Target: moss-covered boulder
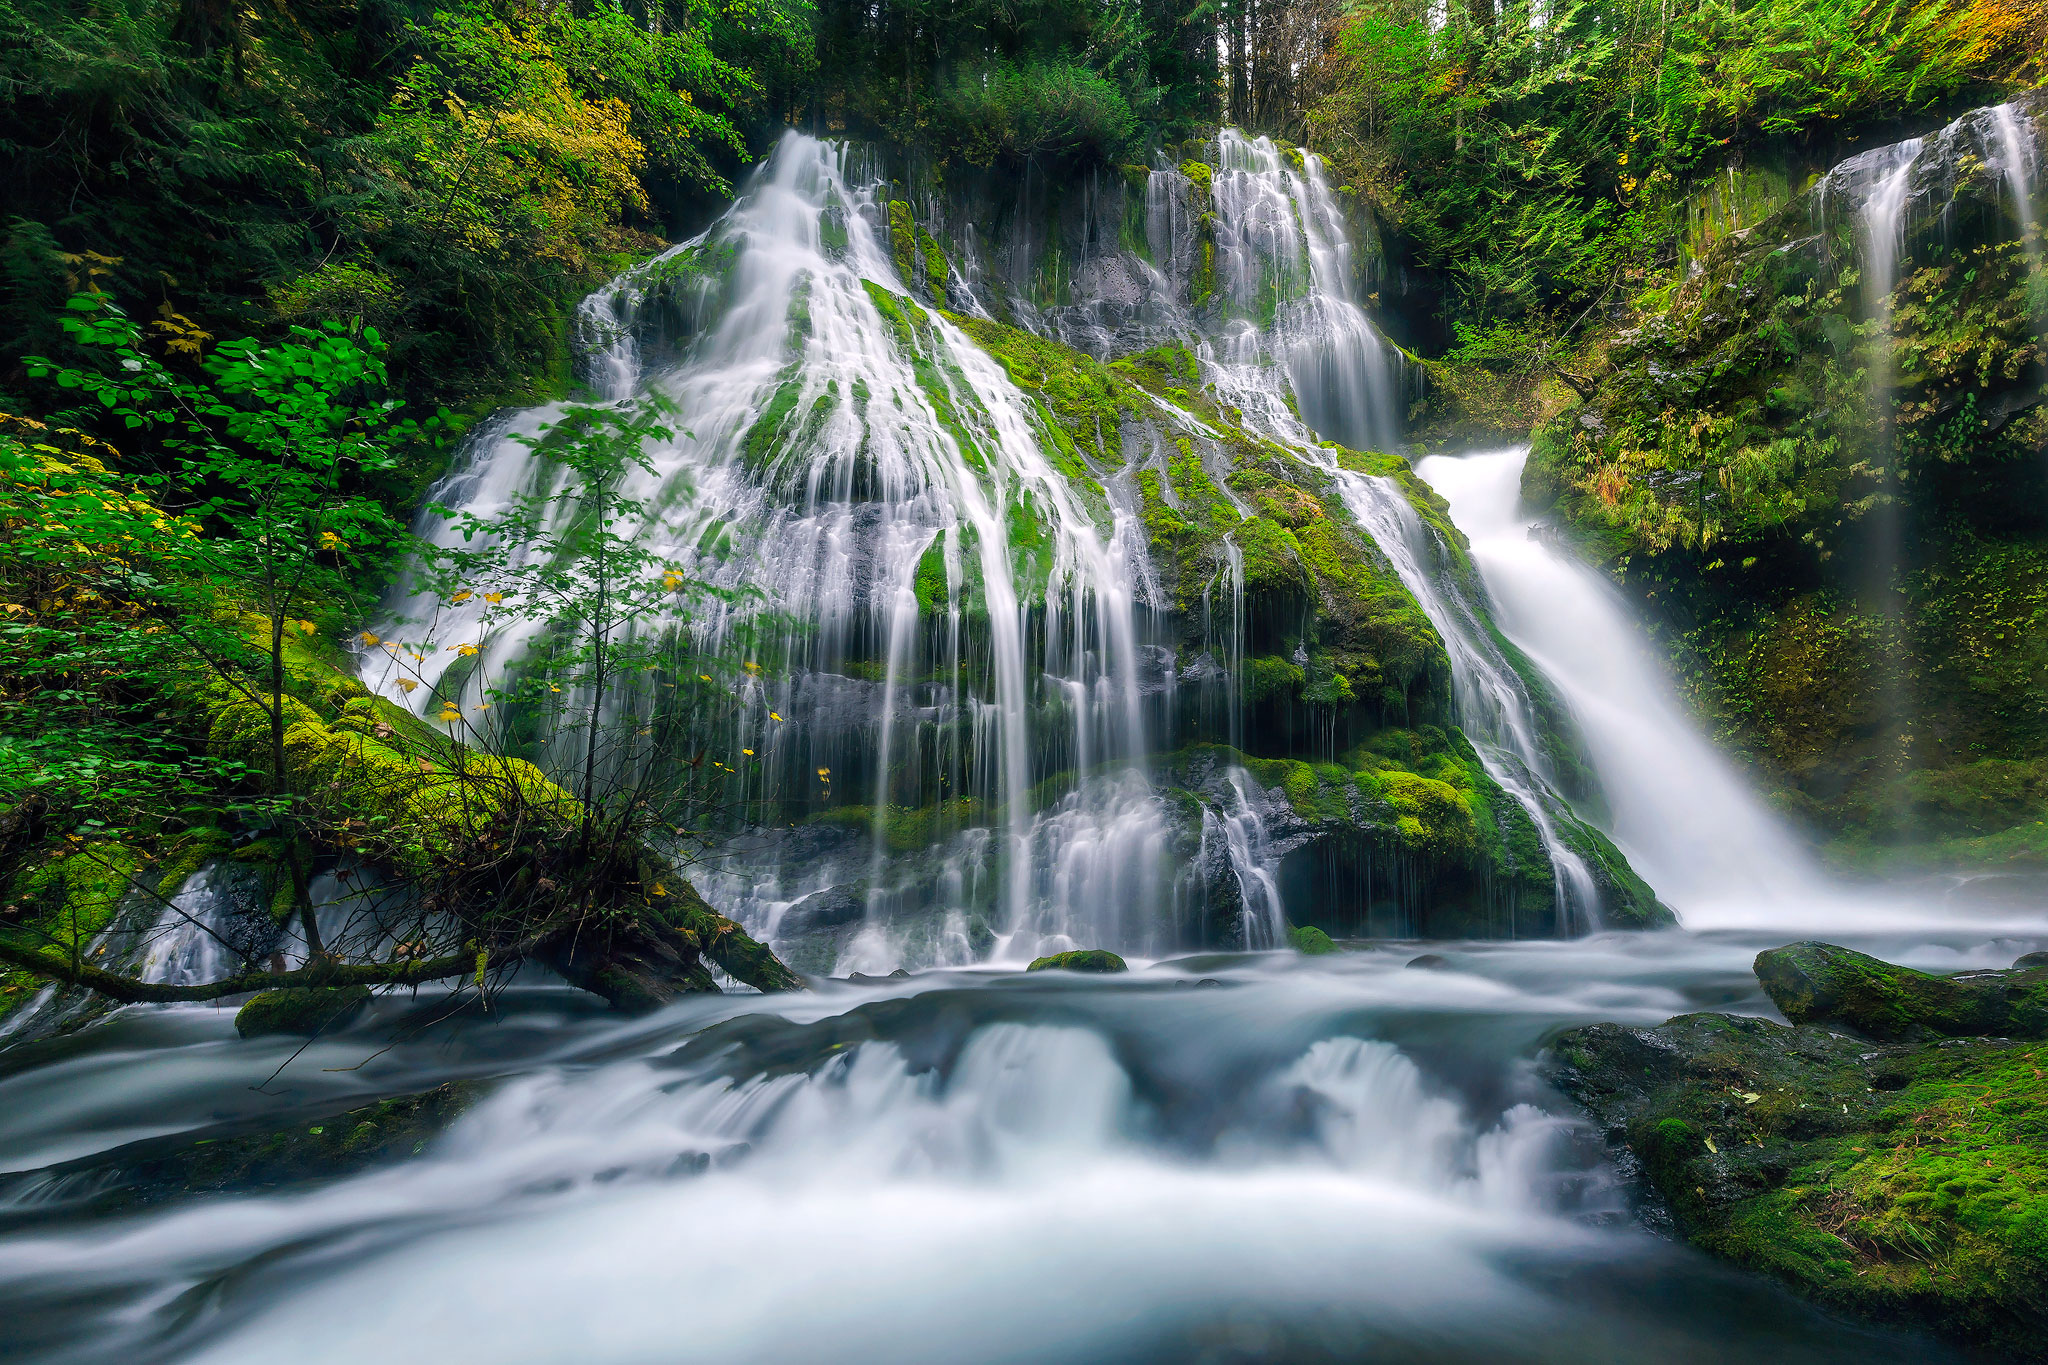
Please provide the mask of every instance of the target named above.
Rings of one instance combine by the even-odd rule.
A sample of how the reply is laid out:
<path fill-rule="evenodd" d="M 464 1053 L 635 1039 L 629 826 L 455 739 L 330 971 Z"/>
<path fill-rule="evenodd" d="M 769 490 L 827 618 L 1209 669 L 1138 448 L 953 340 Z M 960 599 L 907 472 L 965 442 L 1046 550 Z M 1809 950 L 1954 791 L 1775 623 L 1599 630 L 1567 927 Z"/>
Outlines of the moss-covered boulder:
<path fill-rule="evenodd" d="M 1037 958 L 1029 964 L 1027 971 L 1056 970 L 1103 974 L 1128 972 L 1128 966 L 1122 957 L 1112 952 L 1099 950 L 1074 950 Z"/>
<path fill-rule="evenodd" d="M 356 1172 L 372 1166 L 419 1157 L 443 1131 L 487 1092 L 485 1083 L 457 1080 L 414 1094 L 396 1096 L 342 1110 L 317 1111 L 285 1124 L 277 1120 L 150 1140 L 68 1163 L 49 1172 L 61 1178 L 89 1180 L 95 1192 L 90 1201 L 95 1212 L 109 1213 L 201 1196 L 295 1189 Z"/>
<path fill-rule="evenodd" d="M 1304 955 L 1323 955 L 1338 951 L 1336 944 L 1325 931 L 1312 925 L 1293 927 L 1289 932 L 1289 942 L 1296 951 Z"/>
<path fill-rule="evenodd" d="M 1842 1024 L 1876 1040 L 1907 1041 L 1928 1037 L 1997 1036 L 2029 1038 L 2048 1037 L 2048 965 L 2029 965 L 2005 971 L 1977 971 L 1954 976 L 1934 975 L 1891 964 L 1865 954 L 1831 944 L 1809 941 L 1759 953 L 1753 969 L 1774 1003 L 1794 1024 Z"/>
<path fill-rule="evenodd" d="M 238 1033 L 245 1039 L 277 1034 L 314 1035 L 344 1028 L 365 1010 L 372 994 L 365 985 L 274 990 L 256 994 L 238 1010 L 234 1021 Z"/>
<path fill-rule="evenodd" d="M 1665 1217 L 1702 1249 L 1766 1274 L 1834 1309 L 1887 1323 L 1928 1328 L 2016 1359 L 2048 1360 L 2048 1044 L 1992 1036 L 1874 1042 L 1817 1024 L 1789 1026 L 1758 1018 L 1694 1013 L 1650 1029 L 1597 1024 L 1559 1035 L 1550 1050 L 1555 1078 L 1600 1124 L 1637 1182 L 1651 1221 Z M 1863 964 L 1838 960 L 1822 969 L 1815 954 L 1781 949 L 1820 977 L 1812 998 L 1858 998 Z M 1954 1003 L 1921 985 L 1908 988 L 1920 1021 L 1961 1025 Z M 1881 993 L 1886 1026 L 1896 1037 L 1898 995 Z"/>

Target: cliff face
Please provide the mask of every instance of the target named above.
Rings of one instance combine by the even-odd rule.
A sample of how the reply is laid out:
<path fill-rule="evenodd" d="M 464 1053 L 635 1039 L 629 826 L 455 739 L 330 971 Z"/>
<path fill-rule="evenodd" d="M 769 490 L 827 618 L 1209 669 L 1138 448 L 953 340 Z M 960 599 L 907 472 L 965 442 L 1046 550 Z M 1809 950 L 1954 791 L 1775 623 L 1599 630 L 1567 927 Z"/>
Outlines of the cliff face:
<path fill-rule="evenodd" d="M 2048 395 L 2042 338 L 2048 309 L 2042 168 L 2048 167 L 2048 97 L 2038 91 L 2004 106 L 1974 111 L 1933 135 L 1851 157 L 1762 223 L 1712 244 L 1681 284 L 1645 299 L 1647 314 L 1608 343 L 1593 391 L 1539 429 L 1524 492 L 1554 508 L 1568 530 L 1668 625 L 1667 643 L 1687 688 L 1726 741 L 1749 754 L 1789 808 L 1822 828 L 1843 857 L 1955 865 L 2042 863 L 2048 849 L 2038 818 L 2048 787 Z"/>

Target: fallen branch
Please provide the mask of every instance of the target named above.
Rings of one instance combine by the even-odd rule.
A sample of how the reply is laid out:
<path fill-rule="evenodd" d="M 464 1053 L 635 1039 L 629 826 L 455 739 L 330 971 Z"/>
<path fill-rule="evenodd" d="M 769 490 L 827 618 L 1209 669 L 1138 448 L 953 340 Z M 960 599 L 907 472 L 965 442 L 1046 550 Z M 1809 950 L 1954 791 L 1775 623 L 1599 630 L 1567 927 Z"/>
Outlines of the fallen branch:
<path fill-rule="evenodd" d="M 468 974 L 476 970 L 475 955 L 449 956 L 425 960 L 372 963 L 341 963 L 325 961 L 281 973 L 250 969 L 214 982 L 185 985 L 149 982 L 83 964 L 74 966 L 68 959 L 50 953 L 0 942 L 0 961 L 69 985 L 88 988 L 122 1003 L 163 1003 L 202 1002 L 239 994 L 271 990 L 346 986 L 411 985 Z"/>

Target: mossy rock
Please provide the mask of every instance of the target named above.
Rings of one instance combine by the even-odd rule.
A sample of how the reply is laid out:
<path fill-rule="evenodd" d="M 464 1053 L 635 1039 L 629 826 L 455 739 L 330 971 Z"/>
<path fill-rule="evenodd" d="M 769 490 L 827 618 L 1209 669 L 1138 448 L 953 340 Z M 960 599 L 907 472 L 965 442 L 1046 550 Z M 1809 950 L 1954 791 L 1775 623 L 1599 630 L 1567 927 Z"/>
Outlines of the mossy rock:
<path fill-rule="evenodd" d="M 314 1035 L 347 1027 L 366 1007 L 372 993 L 367 986 L 355 986 L 272 990 L 255 995 L 236 1013 L 235 1025 L 243 1039 L 278 1034 Z"/>
<path fill-rule="evenodd" d="M 1789 1026 L 1757 1018 L 1696 1013 L 1651 1029 L 1599 1024 L 1560 1034 L 1551 1049 L 1555 1078 L 1629 1154 L 1651 1210 L 1666 1210 L 1681 1233 L 1707 1252 L 1772 1276 L 1832 1309 L 1893 1325 L 1925 1328 L 2018 1360 L 2048 1360 L 2048 1043 L 1982 1038 L 1875 1043 L 1815 1024 Z"/>
<path fill-rule="evenodd" d="M 1038 958 L 1029 964 L 1028 971 L 1055 970 L 1103 974 L 1123 973 L 1129 970 L 1123 958 L 1112 952 L 1097 949 L 1070 951 Z"/>
<path fill-rule="evenodd" d="M 1775 1004 L 1793 1023 L 1842 1024 L 1878 1040 L 1909 1041 L 1927 1037 L 1997 1036 L 2035 1038 L 2048 1036 L 2048 967 L 2030 966 L 2002 972 L 1973 972 L 1954 977 L 1938 976 L 1895 965 L 1837 945 L 1809 941 L 1763 952 L 1755 958 L 1754 971 Z"/>
<path fill-rule="evenodd" d="M 487 1092 L 480 1082 L 448 1082 L 424 1092 L 387 1098 L 336 1113 L 316 1114 L 282 1126 L 214 1130 L 206 1135 L 153 1139 L 58 1167 L 63 1174 L 89 1175 L 100 1191 L 92 1200 L 94 1212 L 109 1213 L 196 1197 L 288 1189 L 351 1174 L 371 1166 L 420 1156 L 449 1125 Z"/>
<path fill-rule="evenodd" d="M 1322 955 L 1337 952 L 1337 945 L 1325 931 L 1314 926 L 1299 926 L 1289 930 L 1289 940 L 1295 950 L 1305 955 Z"/>

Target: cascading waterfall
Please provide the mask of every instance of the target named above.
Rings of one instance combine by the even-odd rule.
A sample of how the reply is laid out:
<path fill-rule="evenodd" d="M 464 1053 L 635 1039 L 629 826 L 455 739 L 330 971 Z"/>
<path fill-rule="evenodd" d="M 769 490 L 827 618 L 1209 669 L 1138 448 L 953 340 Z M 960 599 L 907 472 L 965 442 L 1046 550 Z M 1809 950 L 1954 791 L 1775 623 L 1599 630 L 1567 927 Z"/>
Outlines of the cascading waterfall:
<path fill-rule="evenodd" d="M 1496 452 L 1424 458 L 1416 471 L 1448 500 L 1453 521 L 1468 536 L 1474 564 L 1486 584 L 1501 628 L 1569 704 L 1611 805 L 1613 837 L 1641 873 L 1694 925 L 1778 915 L 1834 898 L 1803 846 L 1742 782 L 1730 763 L 1698 732 L 1618 593 L 1594 572 L 1533 533 L 1537 523 L 1521 509 L 1520 479 L 1528 448 L 1516 447 Z"/>
<path fill-rule="evenodd" d="M 216 883 L 218 871 L 207 867 L 193 876 L 175 893 L 149 935 L 136 972 L 144 981 L 172 985 L 190 985 L 220 979 L 236 964 L 224 940 L 225 919 L 231 904 Z"/>
<path fill-rule="evenodd" d="M 880 236 L 877 192 L 847 149 L 790 133 L 719 224 L 593 298 L 583 313 L 592 379 L 613 402 L 653 389 L 675 402 L 680 430 L 625 479 L 621 495 L 661 509 L 636 535 L 684 574 L 753 596 L 754 605 L 712 609 L 686 624 L 699 649 L 728 651 L 756 621 L 793 622 L 765 651 L 785 664 L 778 677 L 753 679 L 729 728 L 706 739 L 758 802 L 807 798 L 826 775 L 838 789 L 870 792 L 877 849 L 898 809 L 945 802 L 971 827 L 993 813 L 1003 828 L 998 924 L 1020 954 L 1070 933 L 1069 917 L 1036 913 L 1034 844 L 1072 842 L 1037 830 L 1032 785 L 1048 774 L 1143 759 L 1148 725 L 1140 698 L 1142 578 L 1132 516 L 1107 503 L 1090 507 L 1046 457 L 1040 426 L 998 365 L 943 318 L 869 290 L 904 288 Z M 458 604 L 400 603 L 399 614 L 435 618 L 436 649 L 419 665 L 418 678 L 463 705 L 522 656 L 537 626 L 496 624 L 480 597 Z M 522 442 L 558 412 L 542 408 L 476 446 L 437 499 L 484 516 L 553 474 Z M 701 329 L 671 368 L 649 367 L 642 353 L 643 313 L 660 307 Z M 751 920 L 847 870 L 813 863 L 739 907 Z M 479 667 L 464 680 L 449 675 L 456 642 L 477 647 Z M 858 872 L 879 883 L 885 871 L 866 856 Z"/>
<path fill-rule="evenodd" d="M 1560 911 L 1567 922 L 1597 923 L 1599 896 L 1587 862 L 1561 835 L 1559 821 L 1572 819 L 1542 750 L 1527 687 L 1490 639 L 1477 610 L 1444 564 L 1448 555 L 1392 480 L 1348 470 L 1317 443 L 1321 435 L 1357 449 L 1389 448 L 1398 430 L 1399 354 L 1378 332 L 1355 299 L 1341 216 L 1315 155 L 1304 154 L 1295 170 L 1267 138 L 1253 142 L 1226 130 L 1215 183 L 1219 275 L 1240 307 L 1274 302 L 1278 356 L 1265 347 L 1266 334 L 1242 324 L 1226 333 L 1222 356 L 1212 353 L 1210 368 L 1226 401 L 1243 412 L 1251 425 L 1319 460 L 1338 487 L 1347 510 L 1363 526 L 1439 632 L 1451 657 L 1460 723 L 1474 741 L 1490 775 L 1530 814 L 1549 857 Z"/>

